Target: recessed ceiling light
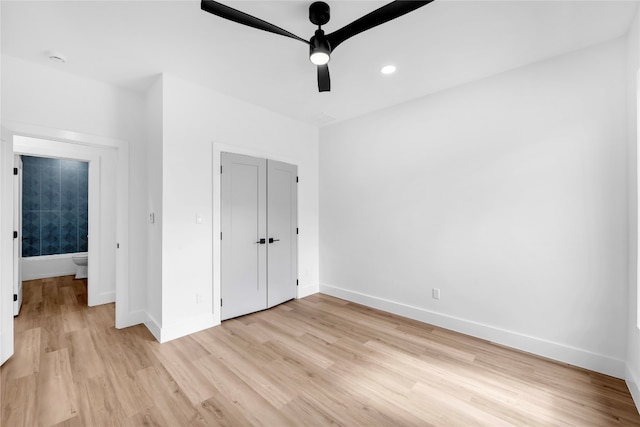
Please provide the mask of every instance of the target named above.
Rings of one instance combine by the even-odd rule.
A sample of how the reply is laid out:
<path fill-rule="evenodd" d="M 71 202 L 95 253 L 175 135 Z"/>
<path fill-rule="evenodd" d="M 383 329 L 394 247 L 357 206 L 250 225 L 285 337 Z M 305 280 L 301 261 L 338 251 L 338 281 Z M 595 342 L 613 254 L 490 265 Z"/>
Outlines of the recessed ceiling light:
<path fill-rule="evenodd" d="M 393 74 L 396 70 L 396 67 L 393 65 L 386 65 L 381 69 L 381 73 L 387 75 Z"/>
<path fill-rule="evenodd" d="M 52 62 L 61 63 L 61 64 L 66 63 L 66 56 L 58 52 L 48 52 L 47 55 L 48 57 Z"/>

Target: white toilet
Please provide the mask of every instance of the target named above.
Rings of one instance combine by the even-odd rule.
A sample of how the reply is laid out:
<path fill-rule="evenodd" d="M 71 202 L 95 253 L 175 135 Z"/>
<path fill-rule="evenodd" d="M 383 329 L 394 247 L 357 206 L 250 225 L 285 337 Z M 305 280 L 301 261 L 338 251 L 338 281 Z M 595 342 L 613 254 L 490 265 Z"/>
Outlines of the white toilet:
<path fill-rule="evenodd" d="M 83 254 L 73 255 L 72 258 L 73 262 L 77 265 L 77 269 L 75 279 L 82 279 L 88 277 L 88 254 Z"/>

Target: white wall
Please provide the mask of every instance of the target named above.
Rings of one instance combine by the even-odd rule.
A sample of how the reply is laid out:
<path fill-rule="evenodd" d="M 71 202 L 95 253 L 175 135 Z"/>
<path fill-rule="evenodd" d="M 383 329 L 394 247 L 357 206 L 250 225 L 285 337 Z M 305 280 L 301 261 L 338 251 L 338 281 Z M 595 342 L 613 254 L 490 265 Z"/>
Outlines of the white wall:
<path fill-rule="evenodd" d="M 300 286 L 311 292 L 317 291 L 319 282 L 318 229 L 318 129 L 284 117 L 264 109 L 187 82 L 165 73 L 162 77 L 162 155 L 154 157 L 156 162 L 161 159 L 162 189 L 162 237 L 162 314 L 161 325 L 147 325 L 161 341 L 172 339 L 219 323 L 220 282 L 219 277 L 219 238 L 213 238 L 219 235 L 219 154 L 221 150 L 257 155 L 297 164 L 300 177 L 299 192 L 299 272 Z M 196 215 L 202 216 L 203 224 L 196 224 Z M 203 303 L 196 303 L 196 294 L 202 295 Z"/>
<path fill-rule="evenodd" d="M 618 376 L 624 376 L 627 286 L 626 91 L 626 47 L 624 38 L 442 92 L 416 101 L 322 129 L 320 151 L 320 241 L 321 291 Z M 441 288 L 441 300 L 431 299 L 432 288 Z"/>
<path fill-rule="evenodd" d="M 163 110 L 162 95 L 162 76 L 158 76 L 146 96 L 147 155 L 147 184 L 148 192 L 146 196 L 147 223 L 146 227 L 147 231 L 147 262 L 146 269 L 148 282 L 146 291 L 147 313 L 150 321 L 145 323 L 151 329 L 156 325 L 154 334 L 159 334 L 159 329 L 162 324 L 162 184 L 163 180 L 162 173 Z M 153 224 L 149 219 L 152 214 L 154 218 Z"/>
<path fill-rule="evenodd" d="M 627 352 L 626 360 L 627 364 L 626 380 L 638 408 L 640 408 L 640 334 L 638 314 L 638 289 L 637 260 L 638 253 L 637 248 L 638 240 L 637 236 L 638 228 L 637 216 L 638 212 L 637 205 L 638 200 L 637 195 L 638 187 L 637 182 L 638 152 L 637 148 L 638 134 L 638 102 L 640 94 L 637 87 L 640 69 L 640 10 L 635 17 L 633 25 L 627 39 L 627 53 L 628 57 L 627 78 L 628 112 L 628 160 L 629 164 L 628 169 L 629 229 L 629 287 L 628 291 Z"/>
<path fill-rule="evenodd" d="M 93 80 L 76 76 L 50 67 L 47 67 L 2 55 L 2 120 L 38 127 L 76 132 L 99 137 L 120 139 L 129 142 L 129 238 L 120 244 L 129 244 L 129 313 L 141 313 L 145 310 L 146 258 L 145 222 L 146 218 L 146 156 L 144 120 L 144 101 L 141 95 L 121 89 Z"/>

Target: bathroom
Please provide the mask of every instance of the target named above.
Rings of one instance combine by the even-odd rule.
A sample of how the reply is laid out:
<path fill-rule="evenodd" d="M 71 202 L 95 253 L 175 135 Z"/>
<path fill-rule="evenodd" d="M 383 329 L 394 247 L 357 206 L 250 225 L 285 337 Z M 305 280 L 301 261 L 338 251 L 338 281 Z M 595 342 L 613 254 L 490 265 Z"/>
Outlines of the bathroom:
<path fill-rule="evenodd" d="M 89 226 L 88 205 L 89 163 L 84 161 L 22 155 L 19 162 L 22 178 L 20 188 L 21 247 L 20 270 L 22 281 L 72 275 L 78 280 L 87 278 L 88 250 L 88 230 Z"/>

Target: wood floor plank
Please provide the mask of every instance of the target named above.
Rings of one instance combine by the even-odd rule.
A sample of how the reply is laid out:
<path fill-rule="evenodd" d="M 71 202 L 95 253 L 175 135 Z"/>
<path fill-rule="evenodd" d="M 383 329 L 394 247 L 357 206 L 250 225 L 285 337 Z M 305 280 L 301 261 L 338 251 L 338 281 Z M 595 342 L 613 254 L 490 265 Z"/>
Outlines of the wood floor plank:
<path fill-rule="evenodd" d="M 37 417 L 38 425 L 45 426 L 56 424 L 74 417 L 78 414 L 78 408 L 77 397 L 67 349 L 63 349 L 43 354 L 41 357 L 41 364 L 38 378 L 36 391 Z"/>
<path fill-rule="evenodd" d="M 58 304 L 62 306 L 66 306 L 66 310 L 72 310 L 74 311 L 81 310 L 81 307 L 78 303 L 76 296 L 76 292 L 73 286 L 61 286 L 58 291 Z"/>
<path fill-rule="evenodd" d="M 127 362 L 127 357 L 122 348 L 118 345 L 113 345 L 110 351 L 105 353 L 103 351 L 106 373 L 107 377 L 118 401 L 127 417 L 133 417 L 136 413 L 141 413 L 153 406 L 153 402 L 149 395 L 153 393 L 153 390 L 146 391 L 138 381 L 137 370 L 131 370 Z"/>
<path fill-rule="evenodd" d="M 0 419 L 0 425 L 4 426 L 27 427 L 31 427 L 37 425 L 36 420 L 36 408 L 34 396 L 36 392 L 37 387 L 36 383 L 38 374 L 28 375 L 13 380 L 9 380 L 2 375 L 2 398 L 0 401 L 2 405 L 2 413 Z"/>
<path fill-rule="evenodd" d="M 41 351 L 44 353 L 50 352 L 66 348 L 67 341 L 63 324 L 62 316 L 59 313 L 58 315 L 48 316 L 41 316 L 41 321 L 40 325 L 41 331 Z"/>
<path fill-rule="evenodd" d="M 103 374 L 105 369 L 104 361 L 99 355 L 89 330 L 85 328 L 67 333 L 67 347 L 69 354 L 72 371 L 76 381 L 86 380 Z"/>
<path fill-rule="evenodd" d="M 45 296 L 43 292 L 43 296 L 42 309 L 41 314 L 43 318 L 47 318 L 57 316 L 59 316 L 61 312 L 60 306 L 57 301 L 57 293 L 53 296 L 46 295 Z"/>
<path fill-rule="evenodd" d="M 100 375 L 85 379 L 76 382 L 79 400 L 79 414 L 78 418 L 83 426 L 96 426 L 113 427 L 121 425 L 126 416 L 117 398 L 114 390 L 105 375 Z"/>
<path fill-rule="evenodd" d="M 163 366 L 153 366 L 137 372 L 138 382 L 143 389 L 151 391 L 150 397 L 154 403 L 153 410 L 154 408 L 161 419 L 168 425 L 187 425 L 193 422 L 198 416 L 197 412 L 178 384 L 165 369 Z"/>
<path fill-rule="evenodd" d="M 225 328 L 221 328 L 221 334 L 225 332 L 229 335 L 237 339 L 236 343 L 247 351 L 253 352 L 255 356 L 262 358 L 266 363 L 274 360 L 279 356 L 262 345 L 274 338 L 273 335 L 263 330 L 260 326 L 254 322 L 248 323 L 232 319 L 225 322 Z"/>
<path fill-rule="evenodd" d="M 149 409 L 145 409 L 144 412 L 137 413 L 126 419 L 122 424 L 123 426 L 130 427 L 137 427 L 141 426 L 150 427 L 162 427 L 167 425 L 165 420 L 163 419 L 161 415 L 157 414 L 158 411 L 154 407 Z"/>
<path fill-rule="evenodd" d="M 295 425 L 295 418 L 289 418 L 285 413 L 265 399 L 256 389 L 247 383 L 234 372 L 230 370 L 228 365 L 221 359 L 213 355 L 204 357 L 194 362 L 199 371 L 211 382 L 216 385 L 216 388 L 230 399 L 233 403 L 253 425 L 267 425 L 282 426 Z"/>
<path fill-rule="evenodd" d="M 254 389 L 259 394 L 276 408 L 280 408 L 293 399 L 294 393 L 285 385 L 280 387 L 280 381 L 277 374 L 260 369 L 265 364 L 260 361 L 253 359 L 250 354 L 239 351 L 234 346 L 234 339 L 223 334 L 218 334 L 219 344 L 211 354 L 225 361 L 231 371 Z"/>
<path fill-rule="evenodd" d="M 43 280 L 33 280 L 31 281 L 23 281 L 23 289 L 27 287 L 29 288 L 29 292 L 23 292 L 23 304 L 29 304 L 38 303 L 43 301 Z"/>
<path fill-rule="evenodd" d="M 192 361 L 209 354 L 203 347 L 199 346 L 195 340 L 191 339 L 177 340 L 161 345 L 152 344 L 158 359 L 189 400 L 193 406 L 210 398 L 214 395 L 216 390 L 215 386 L 199 375 L 197 375 L 197 371 L 193 365 Z"/>
<path fill-rule="evenodd" d="M 346 383 L 341 376 L 330 370 L 323 370 L 314 365 L 307 364 L 303 361 L 287 358 L 273 362 L 273 368 L 295 385 L 299 397 L 286 405 L 288 411 L 290 403 L 298 411 L 302 410 L 307 411 L 312 407 L 321 412 L 320 416 L 328 420 L 334 421 L 338 424 L 347 425 L 367 425 L 380 423 L 384 416 L 371 408 L 371 397 L 365 393 L 358 393 L 355 388 L 342 386 Z"/>
<path fill-rule="evenodd" d="M 230 400 L 228 396 L 216 390 L 213 396 L 195 407 L 199 415 L 190 426 L 197 427 L 222 426 L 234 427 L 247 426 L 252 425 L 248 418 L 244 415 L 242 410 Z"/>
<path fill-rule="evenodd" d="M 86 319 L 86 312 L 79 310 L 73 310 L 71 311 L 64 311 L 62 314 L 63 328 L 66 333 L 75 331 L 87 328 L 88 326 Z"/>
<path fill-rule="evenodd" d="M 20 312 L 21 315 L 14 317 L 14 334 L 17 334 L 21 332 L 39 327 L 41 323 L 42 308 L 43 304 L 40 300 L 39 302 L 27 303 L 23 303 Z"/>
<path fill-rule="evenodd" d="M 118 330 L 114 328 L 115 304 L 86 307 L 86 281 L 69 276 L 25 282 L 23 307 L 15 322 L 16 354 L 0 368 L 1 425 L 34 427 L 135 426 L 328 426 L 503 426 L 640 426 L 640 416 L 624 381 L 498 345 L 472 337 L 321 294 L 288 302 L 272 309 L 226 321 L 219 326 L 160 345 L 143 325 Z"/>
<path fill-rule="evenodd" d="M 40 360 L 41 328 L 35 328 L 20 332 L 15 334 L 14 345 L 14 357 L 7 361 L 2 373 L 6 380 L 9 380 L 33 374 L 38 372 L 40 367 Z"/>

